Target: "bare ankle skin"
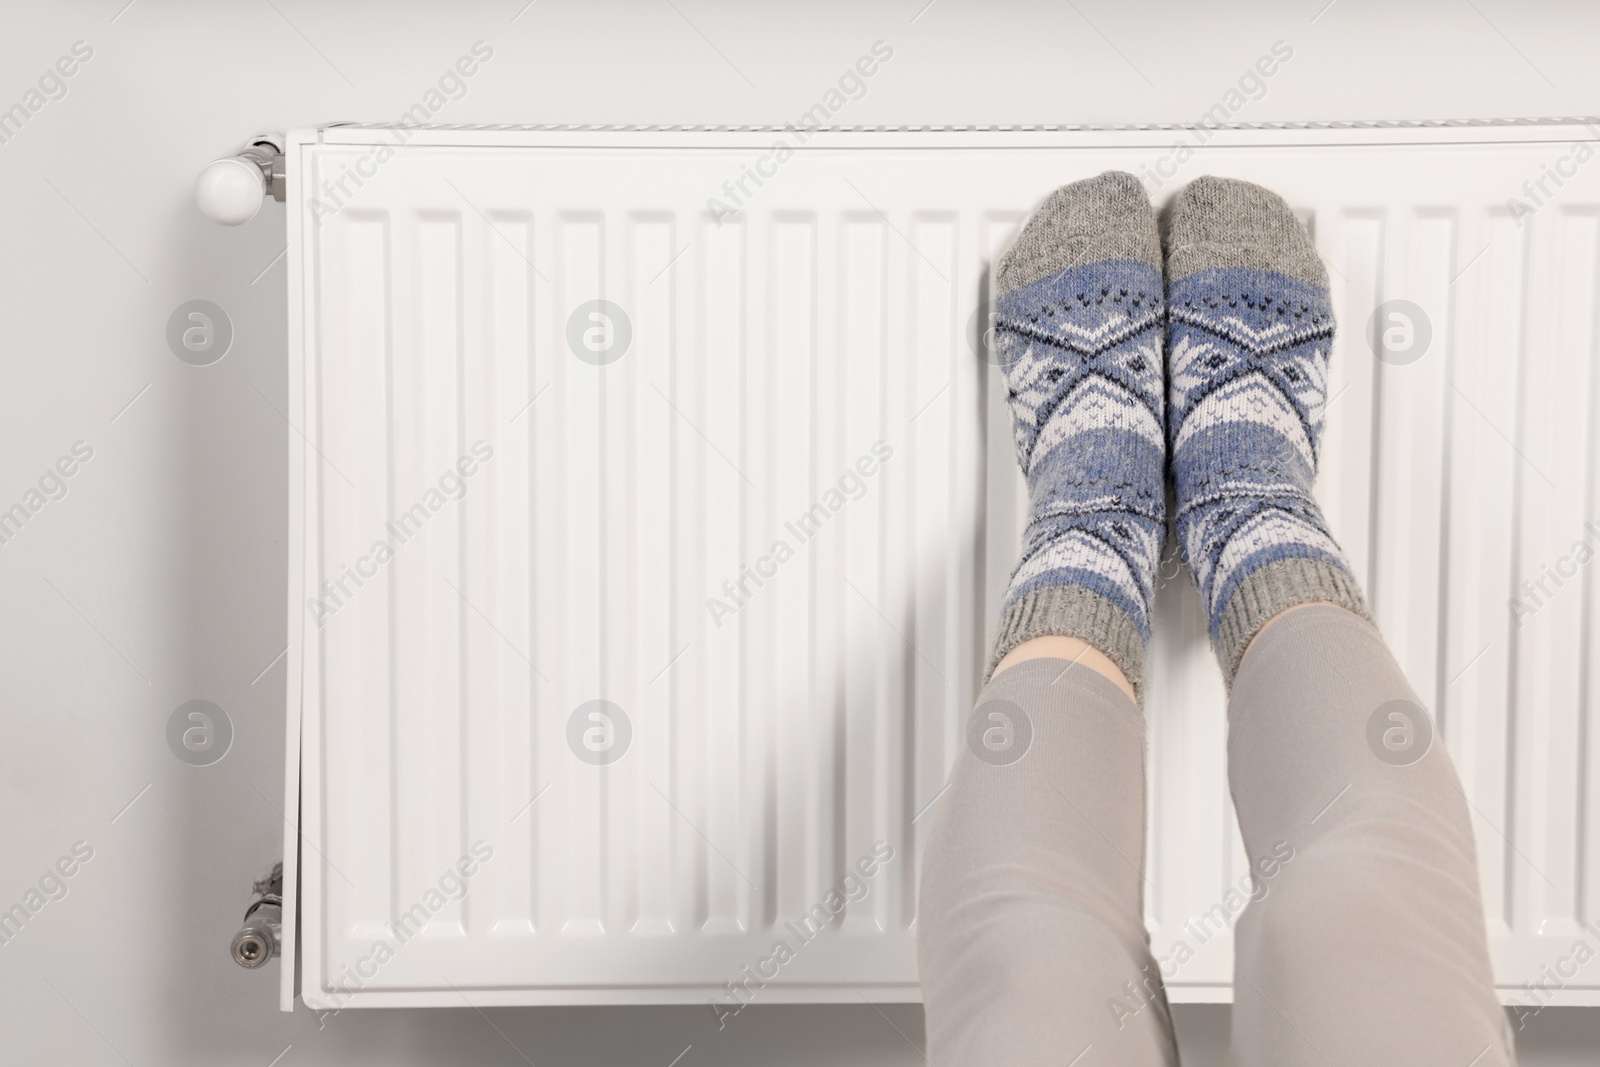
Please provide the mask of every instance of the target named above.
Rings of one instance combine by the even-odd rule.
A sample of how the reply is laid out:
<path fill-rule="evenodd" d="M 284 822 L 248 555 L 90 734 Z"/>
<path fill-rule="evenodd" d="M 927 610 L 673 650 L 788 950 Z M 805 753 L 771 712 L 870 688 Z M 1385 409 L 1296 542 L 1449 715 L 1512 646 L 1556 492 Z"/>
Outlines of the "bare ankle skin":
<path fill-rule="evenodd" d="M 1015 647 L 1001 659 L 994 672 L 995 677 L 1009 667 L 1032 659 L 1045 658 L 1065 659 L 1100 674 L 1115 685 L 1131 700 L 1137 700 L 1132 687 L 1123 673 L 1110 658 L 1098 649 L 1078 638 L 1058 635 L 1045 635 L 1030 639 Z"/>

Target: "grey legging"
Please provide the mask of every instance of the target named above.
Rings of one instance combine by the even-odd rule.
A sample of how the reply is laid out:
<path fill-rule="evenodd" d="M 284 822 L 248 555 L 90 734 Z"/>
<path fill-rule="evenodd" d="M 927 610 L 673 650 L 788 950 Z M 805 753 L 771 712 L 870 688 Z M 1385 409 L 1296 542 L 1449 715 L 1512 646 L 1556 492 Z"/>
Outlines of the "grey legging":
<path fill-rule="evenodd" d="M 1416 698 L 1376 629 L 1341 608 L 1311 604 L 1264 628 L 1242 661 L 1230 698 L 1229 775 L 1247 854 L 1271 873 L 1269 891 L 1247 906 L 1235 926 L 1234 1063 L 1241 1067 L 1369 1067 L 1375 1065 L 1504 1067 L 1514 1062 L 1509 1029 L 1493 990 L 1468 812 L 1448 755 L 1437 739 L 1418 760 L 1403 732 L 1388 735 L 1388 711 L 1369 741 L 1369 724 L 1380 707 L 1415 712 Z M 963 746 L 937 813 L 924 865 L 918 926 L 929 1057 L 934 1067 L 1175 1064 L 1178 1055 L 1142 917 L 1146 728 L 1139 708 L 1102 676 L 1055 658 L 1020 663 L 996 675 L 979 696 L 980 719 L 998 710 L 996 744 Z M 1007 735 L 1005 723 L 1025 717 L 1032 736 L 1020 760 L 1007 749 L 1026 729 Z"/>

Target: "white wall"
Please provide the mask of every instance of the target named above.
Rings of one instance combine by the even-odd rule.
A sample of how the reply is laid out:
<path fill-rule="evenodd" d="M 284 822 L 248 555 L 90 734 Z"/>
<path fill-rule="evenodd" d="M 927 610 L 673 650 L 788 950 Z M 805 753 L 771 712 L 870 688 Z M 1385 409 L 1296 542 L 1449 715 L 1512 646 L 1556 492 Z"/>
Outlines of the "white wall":
<path fill-rule="evenodd" d="M 10 107 L 78 40 L 94 54 L 0 151 L 0 510 L 20 500 L 80 440 L 94 454 L 0 551 L 0 820 L 0 910 L 20 900 L 77 841 L 94 855 L 0 952 L 0 1063 L 279 1064 L 584 1063 L 666 1064 L 691 1044 L 681 1063 L 920 1063 L 921 1011 L 906 1007 L 756 1008 L 719 1033 L 704 1009 L 349 1012 L 326 1021 L 276 1012 L 276 970 L 242 972 L 225 954 L 253 876 L 280 855 L 286 502 L 285 305 L 281 206 L 232 231 L 200 219 L 189 197 L 196 170 L 257 131 L 343 120 L 390 120 L 419 100 L 450 63 L 481 38 L 495 56 L 437 116 L 444 122 L 784 122 L 801 114 L 877 38 L 895 55 L 839 120 L 861 124 L 1189 121 L 1210 107 L 1275 40 L 1288 41 L 1295 55 L 1235 120 L 1600 115 L 1600 11 L 1573 3 L 1320 1 L 1218 5 L 1202 16 L 1189 5 L 982 5 L 966 0 L 792 6 L 689 0 L 582 5 L 563 0 L 339 5 L 283 0 L 216 3 L 109 0 L 89 4 L 4 3 L 0 39 L 0 108 Z M 1523 1032 L 1525 1065 L 1600 1063 L 1600 1011 L 1546 1009 Z M 165 728 L 174 708 L 197 697 L 221 704 L 236 730 L 231 751 L 212 767 L 188 767 L 169 752 Z M 225 308 L 237 336 L 222 362 L 197 369 L 174 358 L 163 335 L 173 309 L 198 297 Z M 1226 1010 L 1181 1009 L 1188 1064 L 1222 1063 Z"/>

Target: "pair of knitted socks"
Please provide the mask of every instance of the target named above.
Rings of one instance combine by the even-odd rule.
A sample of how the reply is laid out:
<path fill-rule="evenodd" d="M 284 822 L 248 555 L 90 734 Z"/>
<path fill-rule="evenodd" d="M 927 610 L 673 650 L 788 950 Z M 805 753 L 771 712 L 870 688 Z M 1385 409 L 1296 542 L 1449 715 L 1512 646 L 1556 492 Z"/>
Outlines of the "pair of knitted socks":
<path fill-rule="evenodd" d="M 1327 368 L 1334 326 L 1326 272 L 1305 229 L 1279 196 L 1249 183 L 1205 176 L 1186 186 L 1172 206 L 1164 248 L 1150 201 L 1136 177 L 1113 171 L 1057 190 L 1028 222 L 997 270 L 995 337 L 1031 503 L 1022 554 L 1003 604 L 1000 631 L 989 670 L 1024 640 L 1051 634 L 1077 637 L 1108 655 L 1139 692 L 1165 517 L 1165 479 L 1169 464 L 1176 487 L 1178 536 L 1208 613 L 1212 641 L 1229 684 L 1252 637 L 1273 615 L 1303 602 L 1328 602 L 1367 615 L 1359 587 L 1311 494 L 1326 401 Z"/>

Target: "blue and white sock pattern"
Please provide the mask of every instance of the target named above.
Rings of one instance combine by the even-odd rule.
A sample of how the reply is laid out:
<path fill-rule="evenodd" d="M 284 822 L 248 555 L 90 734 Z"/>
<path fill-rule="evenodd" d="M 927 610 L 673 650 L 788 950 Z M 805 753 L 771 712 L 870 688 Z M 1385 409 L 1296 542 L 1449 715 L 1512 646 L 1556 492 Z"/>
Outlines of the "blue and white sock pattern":
<path fill-rule="evenodd" d="M 1359 587 L 1312 494 L 1324 416 L 1334 320 L 1320 261 L 1308 269 L 1309 238 L 1279 199 L 1262 189 L 1225 189 L 1195 210 L 1210 217 L 1180 221 L 1187 204 L 1180 198 L 1173 228 L 1191 238 L 1186 262 L 1192 267 L 1206 261 L 1194 238 L 1209 225 L 1223 234 L 1260 235 L 1263 227 L 1228 217 L 1230 212 L 1271 210 L 1281 214 L 1276 240 L 1293 246 L 1280 262 L 1310 279 L 1250 265 L 1272 262 L 1272 255 L 1221 248 L 1213 260 L 1223 262 L 1168 281 L 1169 401 L 1172 465 L 1178 503 L 1177 528 L 1182 552 L 1197 581 L 1210 624 L 1211 636 L 1229 682 L 1250 639 L 1271 616 L 1300 602 L 1327 601 L 1366 615 Z"/>
<path fill-rule="evenodd" d="M 1031 507 L 1022 553 L 1001 609 L 1001 633 L 990 669 L 1011 648 L 1032 637 L 1050 633 L 1077 636 L 1106 653 L 1138 689 L 1144 649 L 1149 639 L 1153 581 L 1165 524 L 1162 341 L 1164 306 L 1161 272 L 1148 262 L 1117 258 L 1074 266 L 1002 294 L 996 305 L 995 339 L 1008 390 L 1018 457 L 1028 482 Z"/>

